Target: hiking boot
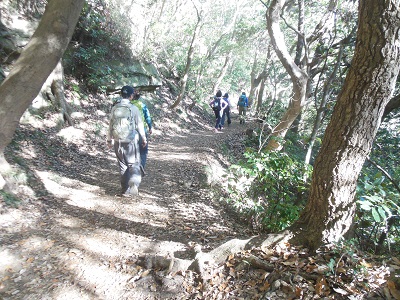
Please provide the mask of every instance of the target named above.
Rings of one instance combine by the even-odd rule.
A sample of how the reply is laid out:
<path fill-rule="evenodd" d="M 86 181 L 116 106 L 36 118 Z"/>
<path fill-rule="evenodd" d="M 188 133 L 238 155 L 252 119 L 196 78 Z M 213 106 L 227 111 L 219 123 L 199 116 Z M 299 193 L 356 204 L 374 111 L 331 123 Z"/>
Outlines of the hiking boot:
<path fill-rule="evenodd" d="M 136 185 L 132 185 L 132 186 L 128 188 L 125 192 L 120 195 L 122 197 L 130 198 L 133 197 L 137 196 L 139 193 L 138 189 Z"/>
<path fill-rule="evenodd" d="M 146 173 L 143 166 L 141 164 L 140 166 L 141 176 L 144 177 L 146 176 Z"/>
<path fill-rule="evenodd" d="M 129 192 L 132 196 L 137 196 L 139 194 L 138 187 L 135 185 L 134 185 L 130 187 Z"/>

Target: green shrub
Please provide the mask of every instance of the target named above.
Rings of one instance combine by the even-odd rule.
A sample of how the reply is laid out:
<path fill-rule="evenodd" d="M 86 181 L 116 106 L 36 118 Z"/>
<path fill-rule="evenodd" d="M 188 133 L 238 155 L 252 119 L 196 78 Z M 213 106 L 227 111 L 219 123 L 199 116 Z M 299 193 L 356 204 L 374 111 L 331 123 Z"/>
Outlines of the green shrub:
<path fill-rule="evenodd" d="M 72 38 L 70 45 L 63 58 L 64 65 L 66 74 L 70 74 L 74 77 L 86 84 L 90 91 L 104 91 L 107 85 L 114 80 L 124 69 L 125 62 L 132 58 L 131 44 L 132 31 L 125 21 L 127 18 L 119 9 L 104 1 L 100 0 L 85 3 L 85 4 Z"/>
<path fill-rule="evenodd" d="M 390 188 L 381 172 L 377 172 L 373 178 L 365 176 L 359 180 L 357 191 L 357 211 L 355 220 L 356 236 L 358 237 L 360 246 L 364 249 L 376 252 L 381 252 L 383 248 L 400 252 L 400 240 L 399 235 L 400 221 L 400 208 L 399 203 L 400 195 L 398 191 L 394 191 Z"/>
<path fill-rule="evenodd" d="M 268 232 L 275 232 L 284 229 L 290 225 L 297 219 L 307 197 L 308 183 L 304 182 L 304 178 L 310 178 L 304 175 L 311 173 L 311 168 L 307 167 L 301 162 L 293 160 L 290 156 L 285 153 L 277 152 L 265 152 L 257 153 L 248 150 L 245 154 L 246 160 L 232 166 L 229 177 L 228 186 L 230 194 L 229 202 L 241 213 L 250 218 L 253 224 L 257 229 L 264 230 Z"/>

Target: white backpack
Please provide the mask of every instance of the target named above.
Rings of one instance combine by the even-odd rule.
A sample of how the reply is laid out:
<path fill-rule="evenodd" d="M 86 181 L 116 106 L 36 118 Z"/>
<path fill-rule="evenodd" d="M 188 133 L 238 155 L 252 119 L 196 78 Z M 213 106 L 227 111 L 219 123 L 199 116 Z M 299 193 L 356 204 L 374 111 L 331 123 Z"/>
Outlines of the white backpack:
<path fill-rule="evenodd" d="M 133 114 L 131 110 L 130 104 L 123 104 L 119 103 L 115 105 L 113 110 L 112 121 L 113 121 L 111 134 L 114 139 L 123 142 L 130 142 L 134 136 L 135 125 L 134 125 Z"/>

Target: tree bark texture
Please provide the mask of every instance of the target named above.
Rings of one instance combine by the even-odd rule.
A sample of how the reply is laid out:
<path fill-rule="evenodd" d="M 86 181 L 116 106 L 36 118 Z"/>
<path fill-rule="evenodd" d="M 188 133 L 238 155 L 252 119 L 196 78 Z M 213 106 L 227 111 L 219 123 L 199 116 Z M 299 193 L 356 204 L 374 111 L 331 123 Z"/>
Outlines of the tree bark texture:
<path fill-rule="evenodd" d="M 267 149 L 274 150 L 280 150 L 282 147 L 280 140 L 285 137 L 288 130 L 300 112 L 304 103 L 308 76 L 303 70 L 298 67 L 290 55 L 285 44 L 284 36 L 280 28 L 279 22 L 283 4 L 284 4 L 285 0 L 272 0 L 267 13 L 267 24 L 268 32 L 276 53 L 284 67 L 290 76 L 293 86 L 293 91 L 292 98 L 290 101 L 289 106 L 279 123 L 273 130 L 272 134 L 273 138 L 271 138 L 267 146 Z"/>
<path fill-rule="evenodd" d="M 60 109 L 60 116 L 59 121 L 63 124 L 67 122 L 70 127 L 74 124 L 70 115 L 71 109 L 66 101 L 65 97 L 64 82 L 64 71 L 61 60 L 60 60 L 56 67 L 53 71 L 53 79 L 51 85 L 51 93 L 54 97 L 56 107 Z"/>
<path fill-rule="evenodd" d="M 53 0 L 49 1 L 43 16 L 37 28 L 30 41 L 24 49 L 11 72 L 3 82 L 0 87 L 0 171 L 10 167 L 4 158 L 4 149 L 11 141 L 20 119 L 22 115 L 39 92 L 43 84 L 56 66 L 63 54 L 69 42 L 77 22 L 85 0 Z"/>
<path fill-rule="evenodd" d="M 351 225 L 355 210 L 355 196 L 357 180 L 365 160 L 369 154 L 386 105 L 391 97 L 394 89 L 400 66 L 400 41 L 399 37 L 400 21 L 400 0 L 383 1 L 369 0 L 361 0 L 359 4 L 359 21 L 355 53 L 351 67 L 346 77 L 343 88 L 340 94 L 331 119 L 325 133 L 322 146 L 315 162 L 310 194 L 308 202 L 298 221 L 291 228 L 296 235 L 292 242 L 316 249 L 322 243 L 329 243 L 338 241 L 347 231 Z"/>

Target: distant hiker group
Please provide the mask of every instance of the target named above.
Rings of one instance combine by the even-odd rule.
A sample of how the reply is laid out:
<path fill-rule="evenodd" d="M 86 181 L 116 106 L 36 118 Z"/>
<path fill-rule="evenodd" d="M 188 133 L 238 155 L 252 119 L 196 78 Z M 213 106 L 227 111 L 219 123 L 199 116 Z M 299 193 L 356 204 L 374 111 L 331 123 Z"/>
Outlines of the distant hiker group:
<path fill-rule="evenodd" d="M 124 86 L 121 90 L 121 98 L 114 102 L 110 115 L 109 128 L 107 136 L 107 143 L 109 147 L 113 147 L 116 156 L 120 174 L 121 192 L 121 196 L 129 197 L 138 195 L 139 191 L 138 189 L 143 176 L 145 176 L 145 168 L 148 152 L 148 137 L 152 132 L 152 122 L 151 117 L 146 105 L 140 99 L 140 94 L 135 92 L 133 86 Z"/>
<path fill-rule="evenodd" d="M 231 104 L 228 93 L 225 93 L 223 97 L 221 90 L 218 90 L 212 100 L 209 104 L 213 110 L 215 115 L 216 121 L 214 129 L 215 133 L 216 132 L 223 130 L 225 123 L 225 119 L 227 119 L 228 127 L 231 123 Z M 240 124 L 245 124 L 245 119 L 246 113 L 248 106 L 248 99 L 245 92 L 243 92 L 239 98 L 237 103 L 237 107 L 239 114 Z"/>

